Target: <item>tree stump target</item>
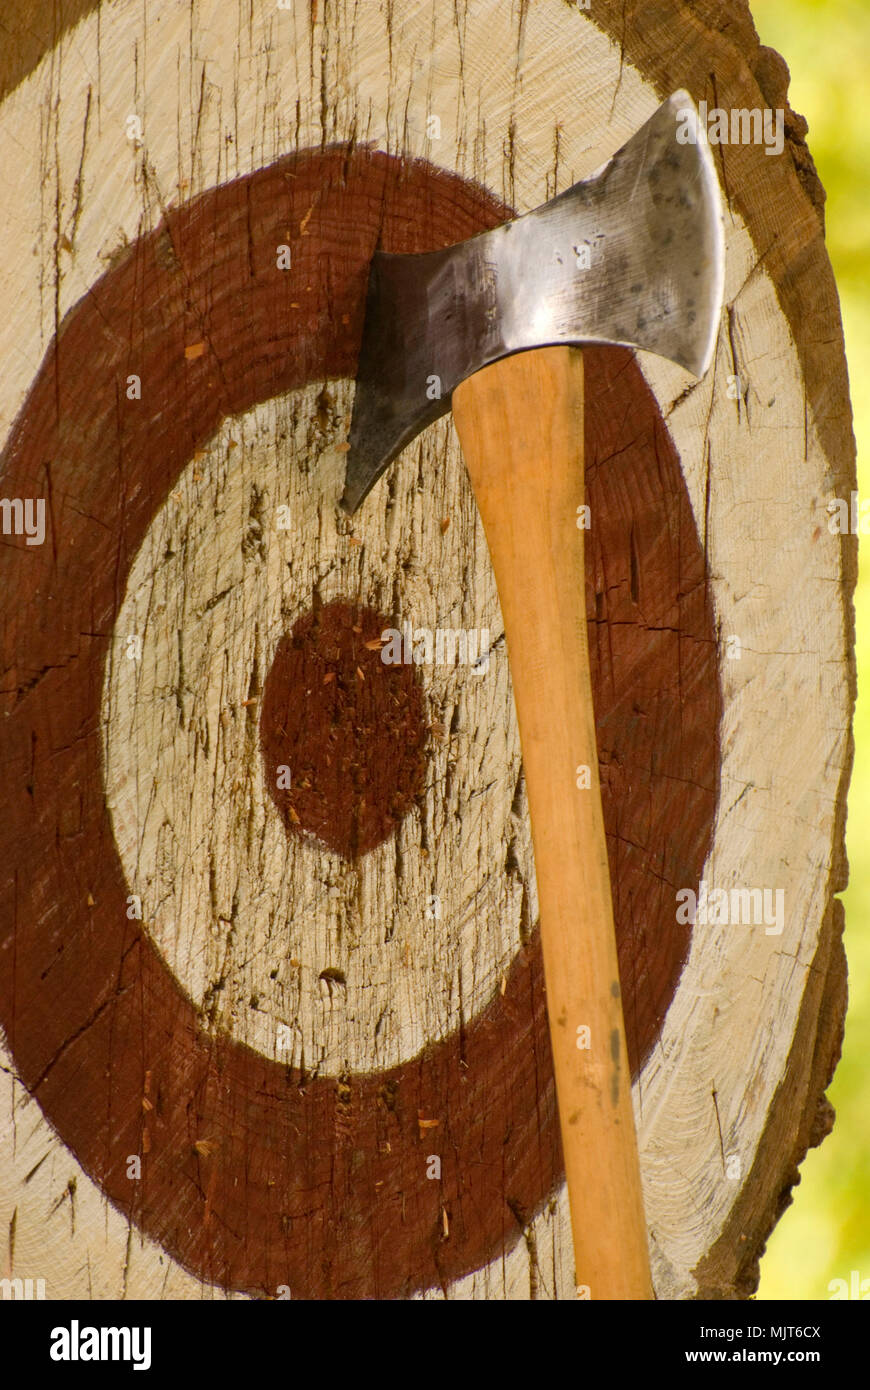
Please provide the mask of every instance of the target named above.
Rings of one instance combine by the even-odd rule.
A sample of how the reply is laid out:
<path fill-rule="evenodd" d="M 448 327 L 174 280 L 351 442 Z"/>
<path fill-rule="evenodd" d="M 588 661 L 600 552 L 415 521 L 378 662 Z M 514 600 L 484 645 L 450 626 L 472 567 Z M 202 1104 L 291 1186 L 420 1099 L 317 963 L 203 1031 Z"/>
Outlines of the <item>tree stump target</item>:
<path fill-rule="evenodd" d="M 449 418 L 409 447 L 350 523 L 337 512 L 370 253 L 435 249 L 528 209 L 596 168 L 676 85 L 707 98 L 693 71 L 712 72 L 720 106 L 785 105 L 782 71 L 742 17 L 735 33 L 718 34 L 699 5 L 684 67 L 667 68 L 658 22 L 629 7 L 624 26 L 556 1 L 520 11 L 405 3 L 386 17 L 339 4 L 253 11 L 243 24 L 207 4 L 149 22 L 125 3 L 82 19 L 33 69 L 7 76 L 0 126 L 0 161 L 9 161 L 8 257 L 0 276 L 8 376 L 0 387 L 3 496 L 47 498 L 46 543 L 4 536 L 3 754 L 10 794 L 4 829 L 0 1016 L 5 1042 L 2 1214 L 16 1210 L 10 1268 L 57 1270 L 49 1296 L 197 1296 L 203 1287 L 263 1297 L 567 1297 L 574 1288 L 537 935 L 534 871 L 503 630 L 483 535 Z M 848 611 L 854 543 L 829 534 L 825 502 L 852 482 L 841 338 L 808 157 L 792 115 L 782 158 L 747 145 L 719 149 L 729 207 L 727 308 L 714 371 L 699 385 L 674 366 L 616 349 L 587 351 L 588 597 L 601 777 L 653 1267 L 658 1297 L 743 1295 L 798 1161 L 827 1125 L 823 1094 L 839 1048 L 844 978 L 834 891 L 843 884 L 842 824 L 853 682 Z M 674 894 L 699 883 L 784 889 L 784 931 L 679 921 Z M 405 623 L 486 634 L 484 665 L 385 666 L 374 643 L 380 630 Z M 34 249 L 32 219 L 46 165 L 31 115 L 35 103 L 52 112 L 50 219 Z"/>

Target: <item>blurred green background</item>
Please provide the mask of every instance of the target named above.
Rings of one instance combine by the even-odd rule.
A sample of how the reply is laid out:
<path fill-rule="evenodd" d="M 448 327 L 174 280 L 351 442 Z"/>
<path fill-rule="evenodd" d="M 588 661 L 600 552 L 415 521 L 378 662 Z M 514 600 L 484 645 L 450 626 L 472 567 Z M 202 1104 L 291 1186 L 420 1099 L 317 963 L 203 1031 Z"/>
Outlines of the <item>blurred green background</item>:
<path fill-rule="evenodd" d="M 870 1037 L 870 840 L 867 829 L 870 798 L 870 576 L 866 541 L 861 546 L 861 572 L 856 596 L 859 697 L 855 728 L 856 758 L 849 801 L 847 844 L 851 873 L 845 903 L 850 998 L 843 1055 L 828 1095 L 838 1114 L 834 1129 L 819 1149 L 811 1150 L 801 1168 L 802 1179 L 762 1258 L 759 1298 L 829 1299 L 829 1282 L 838 1278 L 850 1281 L 851 1270 L 870 1281 L 870 1095 L 867 1083 Z M 864 385 L 870 372 L 870 249 L 868 245 L 867 124 L 865 95 L 870 93 L 870 0 L 749 0 L 761 41 L 779 51 L 791 69 L 790 105 L 809 120 L 808 143 L 827 194 L 826 240 L 840 291 L 858 445 L 858 485 L 861 498 L 870 496 L 870 394 Z"/>

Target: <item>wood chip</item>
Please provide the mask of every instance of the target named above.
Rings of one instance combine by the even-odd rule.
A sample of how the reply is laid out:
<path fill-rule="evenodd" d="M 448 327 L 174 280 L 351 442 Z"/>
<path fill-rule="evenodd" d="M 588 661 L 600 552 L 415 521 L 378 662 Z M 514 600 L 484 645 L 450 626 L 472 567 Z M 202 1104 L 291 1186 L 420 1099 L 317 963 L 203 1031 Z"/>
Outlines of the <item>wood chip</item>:
<path fill-rule="evenodd" d="M 206 350 L 206 346 L 205 341 L 185 346 L 185 356 L 186 360 L 191 361 L 203 356 Z"/>

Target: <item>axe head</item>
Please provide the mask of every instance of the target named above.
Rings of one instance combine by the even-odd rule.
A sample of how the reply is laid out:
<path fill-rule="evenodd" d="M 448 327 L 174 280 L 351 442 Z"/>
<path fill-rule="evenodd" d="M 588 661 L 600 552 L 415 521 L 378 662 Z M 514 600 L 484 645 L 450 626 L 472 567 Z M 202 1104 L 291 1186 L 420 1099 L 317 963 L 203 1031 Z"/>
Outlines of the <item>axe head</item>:
<path fill-rule="evenodd" d="M 408 255 L 374 254 L 370 272 L 342 507 L 353 513 L 388 465 L 421 430 L 450 410 L 452 390 L 465 378 L 497 359 L 522 350 L 557 344 L 616 344 L 661 354 L 701 377 L 709 367 L 716 342 L 724 289 L 724 238 L 721 199 L 712 157 L 691 96 L 676 91 L 598 173 L 523 216 L 441 251 Z"/>

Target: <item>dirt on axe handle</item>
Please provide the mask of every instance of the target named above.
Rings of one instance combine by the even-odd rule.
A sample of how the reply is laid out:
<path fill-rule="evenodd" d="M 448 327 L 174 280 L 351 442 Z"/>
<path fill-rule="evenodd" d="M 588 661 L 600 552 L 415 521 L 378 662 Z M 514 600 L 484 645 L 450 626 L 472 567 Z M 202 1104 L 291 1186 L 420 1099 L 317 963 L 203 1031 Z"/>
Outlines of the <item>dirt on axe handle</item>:
<path fill-rule="evenodd" d="M 594 1299 L 647 1299 L 652 1292 L 601 804 L 586 625 L 583 529 L 577 522 L 584 499 L 582 344 L 613 344 L 654 351 L 701 377 L 710 367 L 718 333 L 724 291 L 724 237 L 720 191 L 708 145 L 691 97 L 676 91 L 597 174 L 523 216 L 445 250 L 405 257 L 376 253 L 371 266 L 342 506 L 354 512 L 393 459 L 419 432 L 451 409 L 489 544 L 504 622 L 522 748 L 535 858 L 549 1023 L 574 1244 L 576 1284 Z"/>

